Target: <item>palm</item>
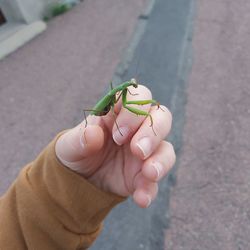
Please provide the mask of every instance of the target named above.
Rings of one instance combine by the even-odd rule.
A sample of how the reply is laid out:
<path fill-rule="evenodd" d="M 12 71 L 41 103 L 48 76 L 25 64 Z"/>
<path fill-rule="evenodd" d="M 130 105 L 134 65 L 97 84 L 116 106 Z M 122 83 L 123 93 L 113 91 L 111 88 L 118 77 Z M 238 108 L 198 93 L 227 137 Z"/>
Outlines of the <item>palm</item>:
<path fill-rule="evenodd" d="M 122 196 L 127 196 L 133 192 L 134 182 L 136 176 L 140 171 L 142 164 L 142 160 L 132 154 L 129 143 L 119 146 L 114 142 L 111 135 L 107 132 L 107 142 L 104 142 L 105 146 L 101 151 L 85 160 L 85 162 L 91 170 L 89 180 L 93 182 L 97 185 L 104 190 L 112 192 L 118 194 Z"/>

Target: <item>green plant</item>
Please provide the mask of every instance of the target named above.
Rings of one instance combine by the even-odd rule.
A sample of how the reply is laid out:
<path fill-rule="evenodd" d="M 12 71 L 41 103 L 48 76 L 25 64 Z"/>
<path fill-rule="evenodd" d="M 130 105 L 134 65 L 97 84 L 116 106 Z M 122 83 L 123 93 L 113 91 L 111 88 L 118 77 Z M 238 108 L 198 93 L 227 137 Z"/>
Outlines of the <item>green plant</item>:
<path fill-rule="evenodd" d="M 66 12 L 72 8 L 72 6 L 66 3 L 56 3 L 49 5 L 48 10 L 47 8 L 46 14 L 43 19 L 43 20 L 47 22 L 52 18 L 60 15 Z"/>
<path fill-rule="evenodd" d="M 57 3 L 53 5 L 51 9 L 51 16 L 54 17 L 62 14 L 68 11 L 71 7 L 66 4 L 61 3 Z"/>

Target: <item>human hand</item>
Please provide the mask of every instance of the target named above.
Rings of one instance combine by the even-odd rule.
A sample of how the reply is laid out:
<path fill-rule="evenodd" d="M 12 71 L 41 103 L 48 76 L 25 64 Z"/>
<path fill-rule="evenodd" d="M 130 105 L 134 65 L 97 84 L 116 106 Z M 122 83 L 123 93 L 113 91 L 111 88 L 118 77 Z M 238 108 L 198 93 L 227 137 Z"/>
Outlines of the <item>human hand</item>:
<path fill-rule="evenodd" d="M 150 105 L 139 106 L 140 110 L 149 111 L 153 119 L 153 125 L 156 135 L 154 134 L 150 125 L 150 119 L 143 116 L 138 116 L 123 108 L 120 100 L 115 106 L 115 112 L 117 115 L 116 121 L 123 135 L 120 134 L 114 122 L 114 116 L 111 111 L 105 116 L 90 116 L 87 118 L 88 124 L 85 129 L 85 122 L 68 131 L 57 140 L 55 149 L 57 157 L 67 167 L 80 174 L 93 184 L 102 190 L 114 193 L 124 197 L 132 195 L 135 203 L 141 207 L 148 207 L 157 195 L 158 187 L 158 182 L 169 172 L 175 161 L 175 153 L 172 145 L 164 139 L 170 131 L 172 120 L 171 114 L 166 107 L 163 106 L 159 109 Z M 137 96 L 128 94 L 127 100 L 141 100 L 152 99 L 151 92 L 144 85 L 139 85 L 136 90 Z M 134 92 L 134 88 L 129 89 Z"/>

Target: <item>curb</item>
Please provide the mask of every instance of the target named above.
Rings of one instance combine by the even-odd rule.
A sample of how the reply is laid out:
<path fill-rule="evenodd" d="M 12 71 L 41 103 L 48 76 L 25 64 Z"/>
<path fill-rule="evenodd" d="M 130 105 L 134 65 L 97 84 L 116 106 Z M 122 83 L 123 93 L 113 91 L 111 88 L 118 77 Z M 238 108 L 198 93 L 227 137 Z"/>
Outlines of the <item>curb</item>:
<path fill-rule="evenodd" d="M 133 60 L 136 49 L 146 29 L 148 19 L 153 9 L 155 4 L 155 0 L 149 0 L 146 8 L 145 9 L 138 18 L 138 22 L 136 26 L 133 34 L 128 46 L 125 50 L 123 54 L 122 58 L 115 71 L 112 81 L 116 86 L 116 84 L 120 84 L 122 81 L 122 76 L 124 76 L 128 69 L 130 64 Z"/>
<path fill-rule="evenodd" d="M 16 26 L 16 30 L 14 25 L 12 24 L 14 29 L 13 33 L 8 35 L 9 34 L 6 34 L 6 38 L 2 39 L 2 42 L 0 39 L 0 60 L 1 60 L 5 57 L 19 48 L 39 34 L 46 30 L 47 24 L 42 21 L 37 21 L 28 25 L 24 25 Z"/>

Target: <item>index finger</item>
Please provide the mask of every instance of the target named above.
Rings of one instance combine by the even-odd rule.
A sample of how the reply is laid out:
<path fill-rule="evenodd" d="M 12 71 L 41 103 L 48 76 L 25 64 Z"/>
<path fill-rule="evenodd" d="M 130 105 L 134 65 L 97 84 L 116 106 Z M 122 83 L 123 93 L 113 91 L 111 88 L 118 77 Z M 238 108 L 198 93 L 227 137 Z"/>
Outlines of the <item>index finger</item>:
<path fill-rule="evenodd" d="M 122 107 L 116 119 L 116 123 L 114 123 L 112 131 L 114 141 L 119 145 L 126 143 L 135 133 L 138 129 L 147 116 L 141 115 L 137 110 L 142 111 L 141 114 L 144 112 L 149 112 L 151 104 L 139 105 L 133 104 L 129 104 L 122 102 Z M 138 85 L 138 88 L 129 87 L 129 91 L 127 93 L 127 101 L 148 100 L 152 100 L 152 95 L 149 89 L 142 85 Z"/>

